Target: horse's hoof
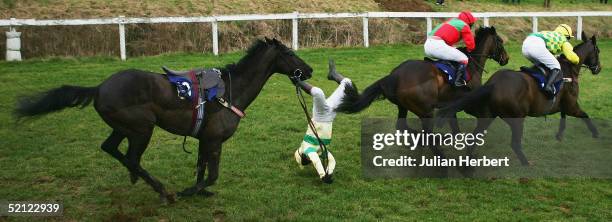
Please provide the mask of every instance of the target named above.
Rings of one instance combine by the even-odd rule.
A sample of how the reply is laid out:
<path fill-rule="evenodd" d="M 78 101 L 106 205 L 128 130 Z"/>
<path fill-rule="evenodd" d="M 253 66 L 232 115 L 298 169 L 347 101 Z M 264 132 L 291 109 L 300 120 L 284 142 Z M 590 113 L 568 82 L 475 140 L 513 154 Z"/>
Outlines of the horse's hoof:
<path fill-rule="evenodd" d="M 561 142 L 563 140 L 563 136 L 559 134 L 557 134 L 556 137 L 557 140 Z"/>
<path fill-rule="evenodd" d="M 599 134 L 598 133 L 594 133 L 593 135 L 592 133 L 592 138 L 599 138 Z"/>
<path fill-rule="evenodd" d="M 130 180 L 132 184 L 133 185 L 137 183 L 135 182 L 137 182 L 139 178 L 138 176 L 134 174 L 130 174 Z"/>
<path fill-rule="evenodd" d="M 204 189 L 203 189 L 199 191 L 198 190 L 197 195 L 205 197 L 210 197 L 216 194 L 213 192 L 208 191 Z"/>
<path fill-rule="evenodd" d="M 187 188 L 182 191 L 177 193 L 178 196 L 181 197 L 187 197 L 192 196 L 198 192 L 200 190 L 196 189 L 198 188 L 194 186 L 192 187 Z"/>
<path fill-rule="evenodd" d="M 175 203 L 176 201 L 174 194 L 160 194 L 160 200 L 162 205 L 166 205 Z"/>

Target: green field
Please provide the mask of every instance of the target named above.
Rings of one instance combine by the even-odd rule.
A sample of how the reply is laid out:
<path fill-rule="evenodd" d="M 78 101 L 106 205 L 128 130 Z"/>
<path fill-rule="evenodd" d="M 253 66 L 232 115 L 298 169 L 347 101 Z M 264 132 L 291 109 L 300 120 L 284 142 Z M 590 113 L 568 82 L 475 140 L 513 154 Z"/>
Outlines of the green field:
<path fill-rule="evenodd" d="M 541 179 L 525 180 L 503 179 L 494 180 L 472 179 L 395 179 L 367 181 L 361 178 L 360 157 L 360 120 L 365 117 L 395 117 L 396 109 L 388 102 L 378 102 L 358 115 L 339 115 L 334 124 L 334 138 L 330 148 L 338 162 L 333 185 L 321 184 L 310 166 L 301 172 L 293 159 L 293 153 L 301 141 L 306 125 L 291 84 L 285 76 L 276 75 L 271 78 L 261 94 L 249 109 L 236 134 L 224 144 L 219 181 L 210 189 L 217 194 L 209 198 L 199 197 L 183 198 L 173 205 L 160 206 L 157 194 L 141 180 L 134 186 L 129 181 L 128 171 L 99 147 L 110 131 L 92 108 L 67 110 L 17 125 L 10 114 L 17 95 L 43 90 L 65 84 L 93 86 L 119 70 L 131 68 L 159 71 L 162 65 L 177 68 L 220 66 L 238 60 L 243 54 L 234 53 L 216 57 L 209 54 L 178 54 L 133 58 L 124 63 L 114 58 L 51 59 L 26 61 L 19 63 L 0 62 L 0 169 L 0 199 L 15 200 L 59 200 L 65 204 L 64 217 L 48 219 L 67 220 L 83 220 L 207 221 L 215 219 L 231 221 L 252 220 L 308 221 L 335 220 L 491 220 L 495 219 L 523 221 L 546 220 L 612 221 L 612 184 L 610 180 L 594 179 Z M 368 48 L 318 49 L 299 50 L 298 54 L 315 69 L 314 77 L 309 81 L 330 93 L 336 84 L 326 79 L 328 57 L 335 58 L 339 71 L 351 78 L 361 89 L 383 76 L 405 59 L 418 59 L 422 57 L 422 46 L 394 45 Z M 170 191 L 178 191 L 194 183 L 196 154 L 185 154 L 181 149 L 182 138 L 157 129 L 143 160 L 143 167 L 163 182 Z M 612 119 L 612 86 L 611 58 L 607 54 L 612 48 L 612 41 L 599 41 L 603 70 L 597 77 L 586 70 L 582 72 L 580 105 L 594 118 Z M 512 57 L 507 67 L 515 69 L 528 63 L 520 54 L 520 45 L 512 44 L 505 47 Z M 526 129 L 526 135 L 536 130 L 546 130 L 552 138 L 556 129 Z M 501 67 L 490 61 L 486 69 L 491 73 Z M 189 150 L 195 151 L 197 140 L 188 139 Z M 29 220 L 25 218 L 0 218 L 0 220 Z M 530 146 L 526 143 L 524 152 L 529 153 Z"/>

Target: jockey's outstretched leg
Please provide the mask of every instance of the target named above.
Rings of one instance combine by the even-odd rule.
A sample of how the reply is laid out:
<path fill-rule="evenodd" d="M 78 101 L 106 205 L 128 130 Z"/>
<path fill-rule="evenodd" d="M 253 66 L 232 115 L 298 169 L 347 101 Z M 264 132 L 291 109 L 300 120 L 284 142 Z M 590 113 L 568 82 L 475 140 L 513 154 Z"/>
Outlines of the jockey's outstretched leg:
<path fill-rule="evenodd" d="M 328 69 L 329 69 L 327 78 L 329 79 L 327 80 L 333 80 L 340 84 L 341 82 L 345 77 L 339 73 L 338 74 L 335 67 L 335 63 L 333 59 L 329 59 Z"/>

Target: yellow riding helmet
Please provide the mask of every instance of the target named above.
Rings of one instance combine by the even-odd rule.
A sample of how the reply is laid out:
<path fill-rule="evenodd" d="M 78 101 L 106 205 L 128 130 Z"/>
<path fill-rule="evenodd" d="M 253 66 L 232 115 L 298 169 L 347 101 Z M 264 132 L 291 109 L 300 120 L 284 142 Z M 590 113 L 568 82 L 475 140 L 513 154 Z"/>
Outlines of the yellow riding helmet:
<path fill-rule="evenodd" d="M 572 30 L 570 26 L 566 24 L 561 24 L 553 31 L 561 33 L 565 36 L 569 38 L 573 38 L 574 36 L 572 34 Z"/>

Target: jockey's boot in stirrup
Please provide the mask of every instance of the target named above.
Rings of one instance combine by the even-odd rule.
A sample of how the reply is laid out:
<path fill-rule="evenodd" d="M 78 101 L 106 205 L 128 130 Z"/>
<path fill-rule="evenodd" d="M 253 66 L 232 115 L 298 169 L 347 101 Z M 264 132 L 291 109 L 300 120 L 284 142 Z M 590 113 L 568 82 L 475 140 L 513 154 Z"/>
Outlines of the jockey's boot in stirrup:
<path fill-rule="evenodd" d="M 327 80 L 333 80 L 340 84 L 341 82 L 345 77 L 343 76 L 339 73 L 338 74 L 335 67 L 335 63 L 333 59 L 329 59 L 328 74 L 327 78 L 329 79 Z"/>
<path fill-rule="evenodd" d="M 544 88 L 544 90 L 547 95 L 547 96 L 552 97 L 556 94 L 556 91 L 554 87 L 554 82 L 558 79 L 561 74 L 561 70 L 559 69 L 552 69 L 547 77 L 546 82 Z"/>
<path fill-rule="evenodd" d="M 457 68 L 456 78 L 455 78 L 454 82 L 454 86 L 459 87 L 461 87 L 466 86 L 466 82 L 464 78 L 466 66 L 465 64 L 460 64 Z"/>

